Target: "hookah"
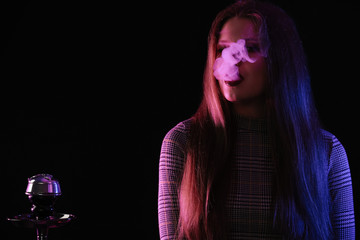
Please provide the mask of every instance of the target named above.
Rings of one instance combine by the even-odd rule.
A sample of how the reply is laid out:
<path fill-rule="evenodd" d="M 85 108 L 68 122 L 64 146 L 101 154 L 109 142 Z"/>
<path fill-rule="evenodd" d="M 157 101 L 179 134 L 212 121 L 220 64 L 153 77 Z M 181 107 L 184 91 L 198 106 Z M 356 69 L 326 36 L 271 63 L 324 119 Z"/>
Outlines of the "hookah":
<path fill-rule="evenodd" d="M 17 227 L 26 228 L 35 228 L 37 233 L 37 240 L 47 240 L 48 236 L 48 232 L 49 228 L 57 228 L 63 226 L 76 218 L 75 215 L 69 214 L 59 213 L 54 210 L 54 205 L 56 201 L 61 195 L 60 185 L 58 181 L 54 179 L 52 175 L 48 174 L 38 174 L 28 179 L 28 184 L 25 193 L 32 204 L 31 213 L 23 214 L 18 215 L 11 218 L 7 218 L 7 220 Z"/>

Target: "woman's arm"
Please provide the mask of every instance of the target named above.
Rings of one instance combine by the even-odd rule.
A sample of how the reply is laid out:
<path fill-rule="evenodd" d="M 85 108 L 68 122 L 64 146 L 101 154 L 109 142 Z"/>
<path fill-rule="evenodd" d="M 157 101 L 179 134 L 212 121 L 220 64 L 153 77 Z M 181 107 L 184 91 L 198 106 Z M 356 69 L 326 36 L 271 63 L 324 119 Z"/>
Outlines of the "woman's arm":
<path fill-rule="evenodd" d="M 167 134 L 162 143 L 159 166 L 159 177 L 158 200 L 158 216 L 160 236 L 161 240 L 176 239 L 178 218 L 179 214 L 178 194 L 178 190 L 182 175 L 185 156 L 186 134 L 186 128 L 184 123 L 180 123 Z"/>
<path fill-rule="evenodd" d="M 333 229 L 335 235 L 335 239 L 344 239 L 348 240 L 355 239 L 355 222 L 353 200 L 352 183 L 349 165 L 346 153 L 344 148 L 337 138 L 333 135 L 332 142 L 332 149 L 330 157 L 328 178 L 329 182 L 330 192 L 332 200 L 332 213 L 331 218 Z"/>

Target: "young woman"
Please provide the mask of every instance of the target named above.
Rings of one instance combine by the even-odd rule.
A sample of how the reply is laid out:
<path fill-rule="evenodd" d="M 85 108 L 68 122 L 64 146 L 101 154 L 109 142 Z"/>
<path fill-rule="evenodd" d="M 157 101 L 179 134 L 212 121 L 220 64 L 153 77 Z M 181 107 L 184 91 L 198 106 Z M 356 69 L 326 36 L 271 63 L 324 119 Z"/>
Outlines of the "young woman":
<path fill-rule="evenodd" d="M 310 81 L 303 49 L 293 21 L 279 8 L 267 3 L 247 0 L 237 2 L 219 13 L 213 23 L 209 35 L 207 64 L 204 75 L 204 93 L 202 103 L 192 118 L 180 123 L 165 136 L 160 155 L 158 208 L 160 239 L 189 239 L 193 240 L 216 239 L 355 239 L 355 229 L 351 177 L 345 150 L 335 136 L 321 129 L 310 88 Z"/>

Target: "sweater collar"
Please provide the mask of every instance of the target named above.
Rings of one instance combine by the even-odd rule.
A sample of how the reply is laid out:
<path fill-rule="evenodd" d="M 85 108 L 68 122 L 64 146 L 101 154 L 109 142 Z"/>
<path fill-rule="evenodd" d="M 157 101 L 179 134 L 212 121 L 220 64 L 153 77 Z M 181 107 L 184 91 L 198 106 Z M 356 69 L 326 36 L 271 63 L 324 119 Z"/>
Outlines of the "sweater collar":
<path fill-rule="evenodd" d="M 254 131 L 259 132 L 266 132 L 267 130 L 267 120 L 264 118 L 251 118 L 239 115 L 235 115 L 235 119 L 236 123 L 238 129 L 242 129 Z"/>

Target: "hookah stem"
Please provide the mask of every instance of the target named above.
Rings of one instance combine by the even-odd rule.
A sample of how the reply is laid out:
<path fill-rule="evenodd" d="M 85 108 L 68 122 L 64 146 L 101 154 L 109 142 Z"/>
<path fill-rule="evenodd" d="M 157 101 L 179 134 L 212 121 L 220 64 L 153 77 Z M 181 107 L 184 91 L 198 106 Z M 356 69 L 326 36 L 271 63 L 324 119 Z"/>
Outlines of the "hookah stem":
<path fill-rule="evenodd" d="M 37 240 L 47 240 L 48 238 L 48 227 L 45 223 L 45 225 L 40 224 L 42 225 L 38 225 L 36 226 L 37 234 Z"/>

